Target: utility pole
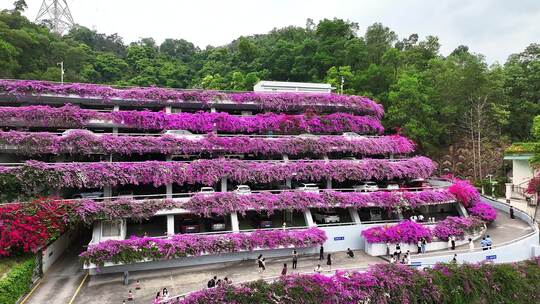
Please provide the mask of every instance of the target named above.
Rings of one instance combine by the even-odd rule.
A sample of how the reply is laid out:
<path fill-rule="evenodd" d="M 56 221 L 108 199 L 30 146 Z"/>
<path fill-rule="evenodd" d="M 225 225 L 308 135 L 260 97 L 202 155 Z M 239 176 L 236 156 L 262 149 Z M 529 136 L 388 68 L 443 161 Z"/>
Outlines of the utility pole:
<path fill-rule="evenodd" d="M 74 20 L 72 16 L 66 0 L 43 0 L 42 4 L 38 13 L 35 20 L 35 23 L 43 23 L 47 25 L 50 29 L 52 31 L 60 35 L 61 35 L 70 30 L 75 24 Z"/>
<path fill-rule="evenodd" d="M 341 77 L 341 88 L 340 89 L 342 95 L 343 93 L 344 82 L 344 78 L 342 75 Z"/>
<path fill-rule="evenodd" d="M 56 64 L 59 65 L 61 70 L 60 72 L 61 78 L 61 84 L 65 83 L 64 82 L 64 73 L 65 73 L 64 69 L 64 65 L 63 61 Z"/>

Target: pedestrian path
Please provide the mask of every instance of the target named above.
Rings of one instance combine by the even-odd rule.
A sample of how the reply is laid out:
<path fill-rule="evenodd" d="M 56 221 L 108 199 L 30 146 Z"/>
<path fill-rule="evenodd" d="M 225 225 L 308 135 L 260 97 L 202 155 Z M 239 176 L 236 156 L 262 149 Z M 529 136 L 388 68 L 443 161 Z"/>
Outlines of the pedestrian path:
<path fill-rule="evenodd" d="M 324 271 L 329 274 L 330 270 L 325 260 L 319 262 L 318 255 L 309 256 L 299 256 L 297 270 L 292 270 L 292 257 L 276 258 L 267 258 L 266 271 L 259 273 L 256 261 L 249 260 L 227 263 L 169 269 L 130 272 L 130 281 L 128 286 L 122 286 L 122 274 L 103 274 L 89 277 L 77 297 L 76 303 L 122 303 L 122 300 L 127 298 L 128 293 L 131 289 L 135 299 L 132 303 L 151 303 L 157 292 L 166 287 L 171 295 L 181 294 L 202 289 L 213 276 L 220 278 L 228 277 L 234 282 L 248 281 L 279 276 L 284 263 L 288 263 L 288 274 L 313 272 L 314 268 L 320 263 Z M 332 272 L 339 268 L 356 269 L 364 269 L 371 265 L 386 262 L 380 258 L 369 256 L 360 251 L 355 251 L 355 258 L 348 258 L 345 252 L 333 253 L 333 265 Z M 141 290 L 135 290 L 136 280 L 140 280 Z"/>

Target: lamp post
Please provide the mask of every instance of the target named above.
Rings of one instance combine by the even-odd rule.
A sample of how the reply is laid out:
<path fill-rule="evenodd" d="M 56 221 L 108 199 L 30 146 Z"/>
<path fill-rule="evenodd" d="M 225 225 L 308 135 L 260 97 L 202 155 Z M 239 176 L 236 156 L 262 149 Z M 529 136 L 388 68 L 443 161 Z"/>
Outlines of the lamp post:
<path fill-rule="evenodd" d="M 61 70 L 61 84 L 65 83 L 64 82 L 64 73 L 65 73 L 64 69 L 64 65 L 63 61 L 56 64 L 59 65 Z"/>
<path fill-rule="evenodd" d="M 344 78 L 342 75 L 341 77 L 341 84 L 340 89 L 342 95 L 343 93 L 344 82 Z"/>

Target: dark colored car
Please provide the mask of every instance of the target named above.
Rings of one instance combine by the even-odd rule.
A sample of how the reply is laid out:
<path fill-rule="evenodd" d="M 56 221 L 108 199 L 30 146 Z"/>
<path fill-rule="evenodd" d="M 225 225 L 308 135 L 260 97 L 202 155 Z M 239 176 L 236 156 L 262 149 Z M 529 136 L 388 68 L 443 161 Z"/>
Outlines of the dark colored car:
<path fill-rule="evenodd" d="M 198 219 L 194 217 L 186 217 L 182 219 L 181 228 L 181 233 L 185 234 L 186 233 L 196 233 L 200 232 L 200 226 L 198 222 Z"/>
<path fill-rule="evenodd" d="M 272 221 L 268 215 L 258 214 L 253 218 L 253 224 L 252 222 L 253 227 L 261 229 L 273 228 L 273 224 Z"/>

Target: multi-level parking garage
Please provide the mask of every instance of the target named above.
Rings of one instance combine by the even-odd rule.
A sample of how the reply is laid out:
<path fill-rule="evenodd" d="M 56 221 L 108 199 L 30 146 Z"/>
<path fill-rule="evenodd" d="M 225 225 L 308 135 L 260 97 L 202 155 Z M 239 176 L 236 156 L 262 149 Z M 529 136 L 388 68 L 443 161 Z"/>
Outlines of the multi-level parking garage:
<path fill-rule="evenodd" d="M 91 248 L 112 240 L 134 239 L 177 240 L 183 235 L 189 235 L 191 242 L 206 242 L 213 236 L 256 237 L 272 231 L 284 232 L 291 241 L 275 245 L 267 240 L 253 245 L 212 252 L 208 249 L 180 254 L 190 259 L 174 259 L 175 255 L 144 258 L 144 266 L 130 265 L 133 269 L 197 264 L 243 259 L 262 252 L 271 256 L 289 254 L 292 247 L 302 248 L 302 252 L 312 252 L 322 243 L 328 252 L 348 249 L 364 249 L 365 243 L 361 231 L 367 228 L 414 217 L 429 226 L 450 216 L 467 216 L 466 210 L 447 189 L 449 182 L 429 179 L 437 166 L 428 158 L 414 155 L 414 144 L 402 135 L 386 134 L 380 121 L 384 111 L 380 105 L 364 97 L 331 94 L 186 91 L 152 88 L 113 88 L 104 86 L 23 81 L 0 81 L 0 116 L 1 174 L 10 174 L 27 190 L 40 195 L 56 195 L 73 201 L 93 226 Z M 105 264 L 112 271 L 122 269 L 112 257 Z M 314 231 L 323 232 L 325 237 L 309 235 Z"/>

